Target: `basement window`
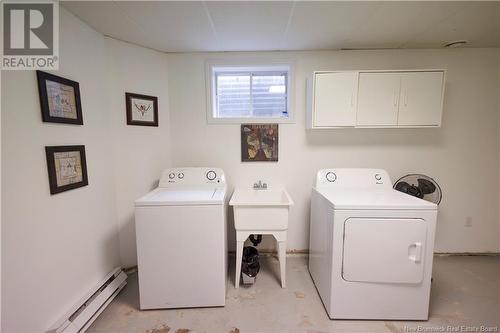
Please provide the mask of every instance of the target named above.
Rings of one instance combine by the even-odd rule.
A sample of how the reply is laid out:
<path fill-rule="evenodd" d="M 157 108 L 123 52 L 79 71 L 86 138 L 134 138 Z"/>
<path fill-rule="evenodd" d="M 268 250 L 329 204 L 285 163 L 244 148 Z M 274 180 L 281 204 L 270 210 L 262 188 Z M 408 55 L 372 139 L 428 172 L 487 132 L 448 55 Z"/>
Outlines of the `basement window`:
<path fill-rule="evenodd" d="M 246 123 L 250 122 L 261 123 L 267 123 L 272 122 L 277 123 L 292 122 L 290 111 L 290 65 L 275 65 L 271 66 L 209 66 L 210 95 L 208 121 L 212 123 Z"/>

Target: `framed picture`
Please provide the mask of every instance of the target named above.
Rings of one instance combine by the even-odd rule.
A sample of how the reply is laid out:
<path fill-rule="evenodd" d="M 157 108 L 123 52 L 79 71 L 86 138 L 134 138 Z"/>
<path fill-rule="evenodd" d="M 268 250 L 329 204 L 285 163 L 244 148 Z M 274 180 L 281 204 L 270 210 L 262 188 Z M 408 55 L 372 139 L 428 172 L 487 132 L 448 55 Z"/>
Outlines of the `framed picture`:
<path fill-rule="evenodd" d="M 81 187 L 88 185 L 87 169 L 86 165 L 85 146 L 81 145 L 76 145 L 72 146 L 45 146 L 50 190 L 51 195 Z"/>
<path fill-rule="evenodd" d="M 241 154 L 242 162 L 263 161 L 270 161 L 274 162 L 278 161 L 278 124 L 241 124 Z"/>
<path fill-rule="evenodd" d="M 126 99 L 127 123 L 129 125 L 154 126 L 158 127 L 158 99 L 157 97 L 131 93 L 126 92 Z"/>
<path fill-rule="evenodd" d="M 42 114 L 42 120 L 46 122 L 61 123 L 83 125 L 83 121 L 79 87 L 79 83 L 74 81 L 51 74 L 41 71 L 37 71 L 37 77 L 40 102 Z"/>

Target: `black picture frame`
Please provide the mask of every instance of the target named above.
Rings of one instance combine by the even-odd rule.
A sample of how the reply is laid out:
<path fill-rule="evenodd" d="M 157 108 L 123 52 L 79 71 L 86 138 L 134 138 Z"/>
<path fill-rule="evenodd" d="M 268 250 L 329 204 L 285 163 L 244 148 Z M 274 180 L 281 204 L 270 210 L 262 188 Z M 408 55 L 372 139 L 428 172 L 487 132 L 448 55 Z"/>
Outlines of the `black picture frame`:
<path fill-rule="evenodd" d="M 159 126 L 158 111 L 158 97 L 127 92 L 125 94 L 126 103 L 126 107 L 127 125 L 152 126 L 157 127 Z M 139 99 L 148 101 L 152 103 L 153 107 L 153 121 L 145 121 L 134 119 L 133 108 L 138 106 L 132 101 L 135 99 Z"/>
<path fill-rule="evenodd" d="M 82 187 L 88 185 L 88 179 L 86 162 L 85 147 L 84 145 L 71 145 L 67 146 L 47 146 L 45 147 L 47 163 L 50 191 L 51 195 Z M 73 182 L 65 185 L 58 185 L 58 179 L 56 162 L 55 153 L 59 153 L 61 152 L 78 152 L 80 157 L 81 181 L 77 182 Z M 76 172 L 77 165 L 74 166 Z"/>
<path fill-rule="evenodd" d="M 45 122 L 69 124 L 79 125 L 83 125 L 83 120 L 81 103 L 79 83 L 65 78 L 41 71 L 37 70 L 36 72 L 39 92 L 39 96 L 42 116 L 42 121 Z M 76 117 L 71 117 L 55 116 L 51 114 L 48 91 L 47 88 L 47 81 L 58 83 L 62 85 L 68 86 L 73 88 L 74 107 L 75 109 Z"/>

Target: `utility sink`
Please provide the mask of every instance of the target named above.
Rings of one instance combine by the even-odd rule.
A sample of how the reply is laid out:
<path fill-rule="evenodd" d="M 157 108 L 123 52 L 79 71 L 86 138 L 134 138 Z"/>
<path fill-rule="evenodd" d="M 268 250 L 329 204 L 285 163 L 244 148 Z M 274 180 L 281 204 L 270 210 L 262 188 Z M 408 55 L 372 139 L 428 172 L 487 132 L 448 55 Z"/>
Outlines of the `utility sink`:
<path fill-rule="evenodd" d="M 262 231 L 275 230 L 288 230 L 288 217 L 289 207 L 293 205 L 293 201 L 287 191 L 281 187 L 276 188 L 261 190 L 257 190 L 249 188 L 236 188 L 230 200 L 229 205 L 233 206 L 235 226 L 235 230 L 258 230 Z"/>

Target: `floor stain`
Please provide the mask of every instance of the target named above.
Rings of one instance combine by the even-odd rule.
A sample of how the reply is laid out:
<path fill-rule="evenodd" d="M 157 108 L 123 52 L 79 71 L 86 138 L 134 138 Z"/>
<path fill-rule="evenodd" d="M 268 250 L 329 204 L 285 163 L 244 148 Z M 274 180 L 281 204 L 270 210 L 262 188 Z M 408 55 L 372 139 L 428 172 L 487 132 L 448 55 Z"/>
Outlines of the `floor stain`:
<path fill-rule="evenodd" d="M 391 331 L 393 333 L 402 333 L 403 331 L 394 324 L 390 322 L 384 322 L 385 327 Z"/>
<path fill-rule="evenodd" d="M 456 312 L 455 313 L 447 314 L 443 314 L 435 313 L 431 316 L 444 322 L 450 324 L 457 322 L 458 320 L 462 320 L 466 318 L 465 317 L 463 314 Z"/>
<path fill-rule="evenodd" d="M 160 326 L 147 331 L 146 333 L 169 333 L 171 328 L 164 324 L 163 324 Z"/>
<path fill-rule="evenodd" d="M 246 292 L 239 294 L 236 297 L 235 295 L 235 299 L 246 300 L 252 300 L 256 298 L 256 292 L 254 291 L 250 291 L 252 292 Z"/>
<path fill-rule="evenodd" d="M 240 330 L 238 328 L 234 328 L 232 329 L 227 333 L 240 333 Z"/>
<path fill-rule="evenodd" d="M 469 292 L 469 288 L 465 287 L 466 286 L 462 286 L 459 288 L 461 292 L 467 293 Z"/>
<path fill-rule="evenodd" d="M 294 293 L 296 298 L 301 299 L 305 298 L 305 294 L 303 292 L 299 291 L 295 291 Z"/>
<path fill-rule="evenodd" d="M 187 333 L 191 331 L 190 329 L 181 328 L 179 329 L 178 329 L 174 332 L 177 333 Z"/>
<path fill-rule="evenodd" d="M 298 324 L 301 326 L 313 326 L 309 319 L 310 318 L 306 315 L 303 315 L 302 318 L 301 322 Z"/>

